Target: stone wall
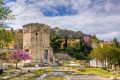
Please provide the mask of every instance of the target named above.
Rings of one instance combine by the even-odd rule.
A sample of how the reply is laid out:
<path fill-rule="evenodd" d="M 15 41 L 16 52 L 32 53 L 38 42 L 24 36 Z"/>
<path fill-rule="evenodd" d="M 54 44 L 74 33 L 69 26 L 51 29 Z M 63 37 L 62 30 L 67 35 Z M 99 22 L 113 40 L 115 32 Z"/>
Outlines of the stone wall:
<path fill-rule="evenodd" d="M 44 24 L 34 23 L 30 23 L 32 24 L 27 24 L 23 26 L 23 49 L 25 49 L 27 53 L 28 51 L 32 57 L 32 60 L 29 62 L 36 63 L 46 63 L 44 62 L 51 64 L 49 63 L 53 63 L 51 60 L 52 57 L 53 59 L 53 55 L 52 48 L 50 46 L 50 27 Z"/>
<path fill-rule="evenodd" d="M 105 64 L 105 62 L 103 63 L 95 59 L 94 59 L 90 61 L 90 66 L 95 67 L 103 67 L 108 66 L 108 65 L 107 61 Z"/>

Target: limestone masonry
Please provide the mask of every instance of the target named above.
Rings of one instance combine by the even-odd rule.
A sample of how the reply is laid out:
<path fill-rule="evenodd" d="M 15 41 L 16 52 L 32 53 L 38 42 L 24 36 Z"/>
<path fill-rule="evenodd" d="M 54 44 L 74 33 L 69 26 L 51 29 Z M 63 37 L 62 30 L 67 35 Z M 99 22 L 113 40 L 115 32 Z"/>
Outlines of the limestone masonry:
<path fill-rule="evenodd" d="M 50 27 L 44 24 L 34 23 L 29 23 L 31 24 L 27 24 L 23 26 L 23 49 L 27 52 L 29 52 L 32 57 L 32 60 L 29 62 L 34 63 L 44 63 L 53 64 L 54 61 L 53 50 L 50 46 Z"/>

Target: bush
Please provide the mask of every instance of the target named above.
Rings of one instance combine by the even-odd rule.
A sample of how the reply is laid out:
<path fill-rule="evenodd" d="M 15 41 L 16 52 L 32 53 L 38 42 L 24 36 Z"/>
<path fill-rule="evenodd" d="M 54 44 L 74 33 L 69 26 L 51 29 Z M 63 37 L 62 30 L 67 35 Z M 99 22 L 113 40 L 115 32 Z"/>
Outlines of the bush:
<path fill-rule="evenodd" d="M 83 58 L 82 57 L 81 53 L 75 52 L 74 57 L 77 59 Z"/>
<path fill-rule="evenodd" d="M 11 52 L 5 51 L 0 51 L 0 60 L 5 61 L 5 62 L 9 60 L 6 59 L 6 56 Z"/>

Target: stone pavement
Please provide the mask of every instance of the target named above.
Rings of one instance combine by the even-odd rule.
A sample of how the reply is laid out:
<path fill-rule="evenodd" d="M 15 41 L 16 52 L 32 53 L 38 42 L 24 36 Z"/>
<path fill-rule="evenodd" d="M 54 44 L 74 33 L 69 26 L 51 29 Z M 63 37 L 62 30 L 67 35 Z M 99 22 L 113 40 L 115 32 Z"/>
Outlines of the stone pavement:
<path fill-rule="evenodd" d="M 33 71 L 42 69 L 49 68 L 53 68 L 51 67 L 35 67 L 37 68 L 33 67 L 21 67 L 21 71 L 23 72 L 27 72 L 28 70 Z"/>
<path fill-rule="evenodd" d="M 67 80 L 109 80 L 111 79 L 102 78 L 101 76 L 97 75 L 67 75 L 65 76 L 69 79 Z"/>

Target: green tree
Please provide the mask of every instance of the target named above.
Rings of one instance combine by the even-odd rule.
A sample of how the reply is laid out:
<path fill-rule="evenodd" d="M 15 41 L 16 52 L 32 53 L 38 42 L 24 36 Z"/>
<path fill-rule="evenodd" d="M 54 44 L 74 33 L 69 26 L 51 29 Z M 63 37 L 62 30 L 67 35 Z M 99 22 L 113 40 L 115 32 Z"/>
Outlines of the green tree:
<path fill-rule="evenodd" d="M 74 45 L 75 46 L 71 47 L 74 52 L 83 53 L 84 56 L 88 56 L 86 55 L 90 54 L 90 52 L 92 49 L 92 47 L 85 42 L 83 42 L 82 45 L 79 43 L 74 44 Z"/>
<path fill-rule="evenodd" d="M 97 44 L 98 44 L 103 41 L 97 39 L 93 39 L 92 42 L 92 43 Z"/>
<path fill-rule="evenodd" d="M 77 59 L 81 59 L 82 55 L 80 53 L 76 52 L 75 51 L 74 57 Z"/>
<path fill-rule="evenodd" d="M 119 44 L 116 38 L 114 38 L 113 41 L 113 46 L 117 48 L 119 47 Z"/>
<path fill-rule="evenodd" d="M 6 20 L 15 19 L 13 18 L 14 16 L 9 14 L 13 13 L 12 12 L 9 8 L 5 6 L 5 2 L 4 4 L 2 0 L 0 0 L 0 48 L 4 49 L 3 48 L 4 46 L 8 47 L 8 45 L 12 40 L 14 35 L 12 34 L 14 33 L 10 33 L 6 31 L 6 28 L 8 28 L 7 24 L 3 22 Z"/>
<path fill-rule="evenodd" d="M 79 45 L 80 43 L 80 46 L 79 49 L 80 47 L 79 52 L 83 52 L 83 46 L 84 40 L 82 36 L 81 36 L 79 40 L 80 40 Z"/>
<path fill-rule="evenodd" d="M 71 47 L 68 47 L 67 51 L 68 51 L 68 53 L 71 56 L 77 59 L 87 59 L 88 54 L 90 54 L 91 50 L 92 50 L 92 47 L 85 42 L 82 43 L 82 50 L 81 50 L 81 46 L 80 43 L 75 43 L 74 46 Z M 78 54 L 80 54 L 78 55 Z M 77 55 L 78 55 L 78 56 Z M 80 56 L 79 56 L 80 55 Z"/>
<path fill-rule="evenodd" d="M 5 20 L 9 20 L 14 19 L 14 15 L 10 15 L 12 12 L 9 8 L 4 5 L 6 4 L 2 2 L 4 1 L 0 0 L 0 28 L 4 28 L 8 27 L 7 24 L 4 23 Z"/>
<path fill-rule="evenodd" d="M 23 43 L 21 41 L 19 44 L 19 49 L 23 49 Z"/>
<path fill-rule="evenodd" d="M 3 49 L 3 47 L 8 47 L 9 46 L 9 42 L 10 43 L 14 40 L 15 36 L 13 33 L 8 32 L 4 29 L 0 29 L 0 49 Z"/>
<path fill-rule="evenodd" d="M 50 40 L 50 44 L 53 49 L 54 52 L 57 52 L 60 47 L 61 47 L 62 39 L 58 34 L 53 33 L 52 35 L 51 33 Z"/>
<path fill-rule="evenodd" d="M 4 4 L 2 0 L 0 0 L 0 5 L 3 4 Z"/>
<path fill-rule="evenodd" d="M 93 59 L 95 59 L 102 62 L 102 63 L 106 64 L 106 61 L 109 65 L 111 65 L 120 66 L 120 49 L 110 46 L 106 45 L 102 46 L 100 46 L 92 51 L 91 52 L 89 56 Z M 107 67 L 106 65 L 104 66 Z"/>
<path fill-rule="evenodd" d="M 67 50 L 67 35 L 65 35 L 65 42 L 63 46 L 65 50 L 66 48 Z"/>

